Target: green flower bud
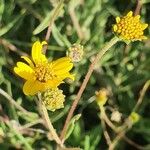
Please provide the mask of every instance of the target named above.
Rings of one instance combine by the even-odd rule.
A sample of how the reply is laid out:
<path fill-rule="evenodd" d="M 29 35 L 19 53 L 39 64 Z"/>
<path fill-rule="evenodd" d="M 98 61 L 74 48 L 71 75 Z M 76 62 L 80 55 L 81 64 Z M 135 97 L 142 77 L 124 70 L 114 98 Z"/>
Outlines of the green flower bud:
<path fill-rule="evenodd" d="M 63 95 L 63 91 L 57 88 L 51 88 L 53 89 L 49 89 L 45 91 L 42 95 L 42 100 L 48 110 L 52 111 L 56 111 L 54 110 L 62 108 L 64 107 L 64 104 L 63 104 L 65 100 L 65 95 Z"/>
<path fill-rule="evenodd" d="M 83 50 L 83 46 L 79 44 L 74 44 L 69 48 L 68 53 L 67 55 L 69 55 L 67 56 L 71 58 L 72 62 L 77 62 L 81 61 L 83 57 L 83 52 L 84 54 Z"/>

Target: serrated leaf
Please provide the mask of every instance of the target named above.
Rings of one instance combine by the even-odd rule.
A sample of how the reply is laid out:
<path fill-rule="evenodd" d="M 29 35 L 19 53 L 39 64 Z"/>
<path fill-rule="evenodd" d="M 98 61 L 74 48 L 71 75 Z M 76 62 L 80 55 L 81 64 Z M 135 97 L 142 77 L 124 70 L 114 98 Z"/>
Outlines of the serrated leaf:
<path fill-rule="evenodd" d="M 74 116 L 71 120 L 68 126 L 68 128 L 65 136 L 65 140 L 69 138 L 69 137 L 73 131 L 75 126 L 75 121 L 76 123 L 77 119 L 78 121 L 81 116 L 81 114 L 78 114 Z"/>

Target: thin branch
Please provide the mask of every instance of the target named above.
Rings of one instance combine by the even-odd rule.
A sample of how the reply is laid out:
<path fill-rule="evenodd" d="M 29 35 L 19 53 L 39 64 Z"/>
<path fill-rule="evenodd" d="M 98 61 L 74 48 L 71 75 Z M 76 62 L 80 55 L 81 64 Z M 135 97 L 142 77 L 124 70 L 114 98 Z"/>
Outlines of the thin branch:
<path fill-rule="evenodd" d="M 132 112 L 137 111 L 137 110 L 141 104 L 145 95 L 146 92 L 150 85 L 150 80 L 148 80 L 144 85 L 140 93 L 140 95 L 136 104 L 135 107 L 134 107 Z"/>
<path fill-rule="evenodd" d="M 125 130 L 121 132 L 120 132 L 112 142 L 109 147 L 108 150 L 114 150 L 114 149 L 116 145 L 123 136 L 125 135 L 126 131 Z"/>
<path fill-rule="evenodd" d="M 60 0 L 60 1 L 58 5 L 55 9 L 50 21 L 49 24 L 45 38 L 46 42 L 47 41 L 49 40 L 52 28 L 52 26 L 56 18 L 60 12 L 61 9 L 63 5 L 64 0 Z"/>
<path fill-rule="evenodd" d="M 112 129 L 117 132 L 119 131 L 117 127 L 110 121 L 105 112 L 103 113 L 103 117 L 108 126 Z"/>
<path fill-rule="evenodd" d="M 5 47 L 12 51 L 17 53 L 22 56 L 22 55 L 27 56 L 28 56 L 27 53 L 25 53 L 17 49 L 17 47 L 8 41 L 8 40 L 0 38 L 0 44 L 1 44 Z"/>
<path fill-rule="evenodd" d="M 115 133 L 119 134 L 122 129 L 122 131 L 126 128 L 124 126 L 122 127 L 116 127 L 109 119 L 105 111 L 105 109 L 101 108 L 102 115 L 101 113 L 102 116 L 103 114 L 103 118 L 106 123 Z M 141 150 L 145 149 L 140 145 L 139 145 L 131 140 L 127 137 L 124 135 L 121 137 L 128 143 L 136 148 L 140 150 Z"/>
<path fill-rule="evenodd" d="M 81 41 L 84 37 L 84 36 L 81 28 L 77 17 L 76 16 L 74 8 L 73 9 L 69 9 L 69 13 L 74 26 L 77 32 L 78 36 L 80 39 Z"/>
<path fill-rule="evenodd" d="M 94 60 L 91 64 L 88 71 L 82 84 L 80 87 L 80 88 L 77 94 L 76 98 L 73 103 L 71 107 L 65 122 L 63 129 L 61 133 L 60 139 L 63 141 L 64 141 L 64 137 L 67 130 L 68 125 L 72 117 L 74 112 L 81 97 L 86 87 L 88 82 L 95 67 L 95 66 L 98 62 L 104 55 L 113 45 L 119 41 L 120 40 L 116 37 L 115 37 L 103 47 L 96 56 Z"/>
<path fill-rule="evenodd" d="M 106 128 L 105 122 L 102 115 L 100 115 L 101 122 L 104 134 L 104 136 L 108 145 L 112 144 L 111 143 L 111 140 Z"/>
<path fill-rule="evenodd" d="M 123 138 L 126 142 L 138 149 L 140 150 L 144 150 L 144 146 L 143 148 L 141 145 L 139 145 L 131 140 L 127 137 L 124 135 Z"/>
<path fill-rule="evenodd" d="M 137 0 L 137 3 L 136 8 L 134 14 L 135 16 L 141 13 L 140 12 L 140 11 L 142 7 L 142 0 Z"/>
<path fill-rule="evenodd" d="M 4 96 L 7 100 L 19 110 L 28 115 L 30 115 L 32 114 L 18 104 L 10 95 L 0 88 L 0 94 Z"/>
<path fill-rule="evenodd" d="M 61 141 L 54 128 L 49 117 L 47 110 L 45 106 L 42 102 L 41 100 L 41 96 L 42 95 L 38 94 L 38 97 L 41 109 L 43 114 L 43 118 L 45 121 L 46 125 L 50 132 L 53 138 L 56 142 L 58 144 L 62 147 L 63 147 L 63 145 Z"/>

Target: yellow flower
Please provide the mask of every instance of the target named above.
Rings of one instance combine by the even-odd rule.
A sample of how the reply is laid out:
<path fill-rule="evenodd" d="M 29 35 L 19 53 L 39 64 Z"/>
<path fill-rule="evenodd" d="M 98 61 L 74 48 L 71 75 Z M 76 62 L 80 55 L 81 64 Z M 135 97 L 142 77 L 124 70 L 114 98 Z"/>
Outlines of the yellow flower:
<path fill-rule="evenodd" d="M 130 116 L 129 117 L 129 118 L 133 124 L 137 123 L 138 122 L 140 118 L 139 114 L 135 113 L 137 112 L 132 112 Z"/>
<path fill-rule="evenodd" d="M 96 101 L 99 106 L 101 106 L 105 105 L 106 102 L 108 98 L 107 94 L 108 96 L 108 92 L 106 88 L 105 90 L 104 88 L 100 90 L 95 92 L 96 96 Z"/>
<path fill-rule="evenodd" d="M 33 95 L 38 93 L 44 91 L 49 88 L 53 88 L 57 87 L 60 83 L 62 83 L 65 78 L 69 78 L 74 79 L 74 76 L 68 72 L 72 69 L 73 65 L 73 63 L 71 63 L 71 59 L 68 57 L 63 57 L 55 61 L 49 62 L 45 55 L 43 54 L 42 53 L 42 46 L 46 44 L 48 44 L 44 41 L 41 43 L 38 41 L 34 43 L 32 47 L 32 51 L 31 56 L 32 54 L 32 60 L 27 57 L 23 56 L 20 58 L 23 58 L 27 63 L 27 64 L 23 62 L 17 62 L 17 66 L 15 67 L 14 68 L 14 72 L 26 80 L 25 85 L 24 83 L 23 90 L 24 94 L 29 95 Z"/>
<path fill-rule="evenodd" d="M 147 37 L 143 35 L 145 33 L 143 32 L 148 26 L 148 24 L 145 24 L 140 21 L 140 15 L 133 16 L 133 12 L 131 10 L 127 15 L 120 18 L 121 17 L 116 17 L 116 23 L 113 27 L 113 31 L 122 39 L 126 41 L 133 41 L 147 39 Z"/>
<path fill-rule="evenodd" d="M 42 95 L 42 100 L 48 110 L 52 111 L 56 111 L 54 110 L 62 108 L 64 107 L 64 104 L 63 104 L 65 100 L 65 95 L 63 95 L 63 91 L 57 88 L 51 88 L 53 89 L 49 89 L 45 91 Z"/>

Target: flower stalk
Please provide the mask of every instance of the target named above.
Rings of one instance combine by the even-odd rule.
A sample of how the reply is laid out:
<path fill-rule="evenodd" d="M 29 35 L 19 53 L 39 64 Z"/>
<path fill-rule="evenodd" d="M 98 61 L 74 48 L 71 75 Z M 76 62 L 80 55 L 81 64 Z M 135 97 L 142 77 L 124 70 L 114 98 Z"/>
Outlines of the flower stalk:
<path fill-rule="evenodd" d="M 74 112 L 81 97 L 86 87 L 88 82 L 95 67 L 95 66 L 98 62 L 98 61 L 102 59 L 102 58 L 109 49 L 120 40 L 119 38 L 115 36 L 114 38 L 113 38 L 107 43 L 106 44 L 99 52 L 96 56 L 94 60 L 91 64 L 88 71 L 82 84 L 80 87 L 80 88 L 77 94 L 76 98 L 73 103 L 71 107 L 67 117 L 62 131 L 60 137 L 60 138 L 64 143 L 64 137 L 67 130 L 68 125 L 72 117 Z"/>
<path fill-rule="evenodd" d="M 56 143 L 62 147 L 63 147 L 63 145 L 61 141 L 54 128 L 49 117 L 47 110 L 44 104 L 43 102 L 42 104 L 41 95 L 39 92 L 38 97 L 39 101 L 42 112 L 43 118 L 45 121 L 46 125 L 50 132 L 53 138 L 56 142 Z"/>

